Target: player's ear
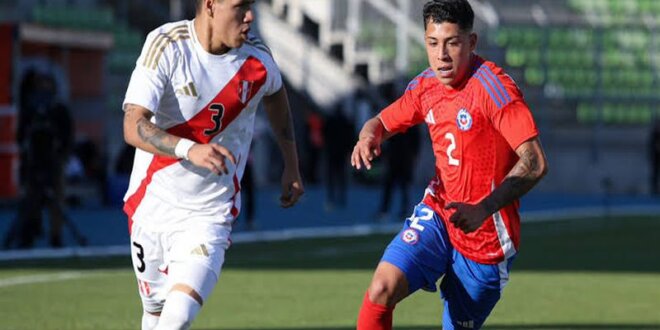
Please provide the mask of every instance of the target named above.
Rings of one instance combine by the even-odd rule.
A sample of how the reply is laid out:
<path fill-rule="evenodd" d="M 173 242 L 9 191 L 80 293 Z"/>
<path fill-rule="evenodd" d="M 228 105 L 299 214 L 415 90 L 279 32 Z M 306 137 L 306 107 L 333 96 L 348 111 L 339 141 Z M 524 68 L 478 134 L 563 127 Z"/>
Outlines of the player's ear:
<path fill-rule="evenodd" d="M 202 6 L 201 10 L 206 13 L 209 17 L 213 17 L 213 7 L 215 3 L 215 0 L 202 0 Z"/>

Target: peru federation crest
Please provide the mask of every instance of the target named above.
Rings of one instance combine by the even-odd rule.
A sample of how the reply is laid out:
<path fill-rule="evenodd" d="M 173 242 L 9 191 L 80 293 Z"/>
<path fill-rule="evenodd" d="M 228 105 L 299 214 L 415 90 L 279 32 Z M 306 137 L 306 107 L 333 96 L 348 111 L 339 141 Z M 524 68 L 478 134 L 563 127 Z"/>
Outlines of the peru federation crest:
<path fill-rule="evenodd" d="M 472 127 L 473 121 L 473 120 L 469 112 L 464 108 L 463 108 L 459 110 L 459 111 L 456 118 L 456 122 L 458 127 L 461 131 L 467 131 Z"/>
<path fill-rule="evenodd" d="M 239 86 L 239 96 L 241 103 L 246 104 L 247 101 L 251 95 L 253 83 L 253 81 L 241 80 L 241 82 Z"/>

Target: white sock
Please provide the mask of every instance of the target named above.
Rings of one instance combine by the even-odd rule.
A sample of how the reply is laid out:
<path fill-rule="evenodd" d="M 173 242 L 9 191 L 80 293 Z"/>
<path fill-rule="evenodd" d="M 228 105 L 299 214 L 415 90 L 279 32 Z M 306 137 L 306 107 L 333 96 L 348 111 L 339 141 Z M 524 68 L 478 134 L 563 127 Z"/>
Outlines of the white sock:
<path fill-rule="evenodd" d="M 187 330 L 198 313 L 202 306 L 191 296 L 183 292 L 177 290 L 173 290 L 168 294 L 156 328 L 158 330 Z"/>
<path fill-rule="evenodd" d="M 157 325 L 160 317 L 149 313 L 145 311 L 143 311 L 142 321 L 142 325 L 141 329 L 144 330 L 154 330 Z"/>

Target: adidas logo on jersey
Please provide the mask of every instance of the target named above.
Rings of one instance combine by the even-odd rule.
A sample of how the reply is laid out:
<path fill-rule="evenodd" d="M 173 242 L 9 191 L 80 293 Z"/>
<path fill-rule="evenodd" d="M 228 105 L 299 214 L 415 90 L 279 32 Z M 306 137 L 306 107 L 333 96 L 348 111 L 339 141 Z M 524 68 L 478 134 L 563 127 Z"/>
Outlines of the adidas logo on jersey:
<path fill-rule="evenodd" d="M 196 97 L 198 96 L 196 88 L 192 81 L 185 86 L 181 88 L 178 88 L 175 92 L 175 94 L 180 95 L 185 95 L 189 96 Z"/>
<path fill-rule="evenodd" d="M 194 248 L 191 252 L 192 255 L 199 255 L 207 257 L 209 256 L 208 251 L 205 245 L 204 244 L 200 244 L 198 247 Z"/>
<path fill-rule="evenodd" d="M 429 109 L 429 110 L 425 118 L 425 122 L 429 124 L 436 124 L 433 112 L 433 109 Z"/>

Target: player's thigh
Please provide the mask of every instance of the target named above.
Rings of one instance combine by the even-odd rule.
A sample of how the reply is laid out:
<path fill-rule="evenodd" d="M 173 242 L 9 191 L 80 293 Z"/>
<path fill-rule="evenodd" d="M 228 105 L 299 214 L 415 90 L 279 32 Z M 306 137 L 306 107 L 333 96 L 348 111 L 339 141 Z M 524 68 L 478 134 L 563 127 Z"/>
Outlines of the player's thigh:
<path fill-rule="evenodd" d="M 200 223 L 202 224 L 193 224 L 187 229 L 170 236 L 169 240 L 170 247 L 167 258 L 168 262 L 168 280 L 171 285 L 182 284 L 190 287 L 198 293 L 204 302 L 207 299 L 218 280 L 225 257 L 225 252 L 229 246 L 230 227 L 225 225 Z"/>
<path fill-rule="evenodd" d="M 160 243 L 160 239 L 161 233 L 147 231 L 142 228 L 138 224 L 134 223 L 131 232 L 131 255 L 134 271 L 136 275 L 139 293 L 142 300 L 143 306 L 146 311 L 154 313 L 161 311 L 168 289 L 167 285 L 166 270 L 164 263 L 162 247 Z"/>
<path fill-rule="evenodd" d="M 384 252 L 381 262 L 392 264 L 402 271 L 408 283 L 408 293 L 412 293 L 421 288 L 430 291 L 436 291 L 436 282 L 446 271 L 451 259 L 451 253 L 453 249 L 449 241 L 446 230 L 440 218 L 431 208 L 421 202 L 416 206 L 412 215 L 406 220 L 402 229 L 393 239 Z"/>
<path fill-rule="evenodd" d="M 510 267 L 513 257 L 498 264 L 481 264 L 468 259 L 458 252 L 454 250 L 452 264 L 441 283 L 441 292 L 444 299 L 443 324 L 443 330 L 458 329 L 479 329 L 501 297 L 501 291 L 508 282 Z"/>

